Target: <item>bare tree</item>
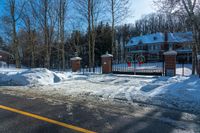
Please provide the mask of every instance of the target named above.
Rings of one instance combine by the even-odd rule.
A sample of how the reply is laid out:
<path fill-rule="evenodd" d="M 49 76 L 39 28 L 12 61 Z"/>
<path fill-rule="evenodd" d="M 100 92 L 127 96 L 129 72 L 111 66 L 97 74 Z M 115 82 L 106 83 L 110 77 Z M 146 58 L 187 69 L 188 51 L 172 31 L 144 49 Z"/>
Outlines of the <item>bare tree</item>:
<path fill-rule="evenodd" d="M 27 46 L 30 50 L 31 54 L 30 53 L 31 57 L 31 67 L 34 68 L 35 66 L 36 45 L 36 23 L 33 13 L 30 9 L 31 9 L 30 4 L 31 3 L 27 3 L 23 11 L 22 15 L 22 19 L 24 23 L 24 28 L 27 34 L 26 37 L 27 35 Z"/>
<path fill-rule="evenodd" d="M 46 57 L 45 58 L 45 62 L 44 66 L 47 68 L 50 68 L 50 64 L 51 52 L 52 44 L 55 39 L 54 36 L 56 23 L 57 21 L 57 7 L 55 6 L 57 1 L 55 0 L 30 0 L 30 2 L 32 9 L 40 27 L 41 27 L 44 37 L 44 42 L 45 52 Z"/>
<path fill-rule="evenodd" d="M 7 23 L 5 24 L 11 25 L 12 29 L 11 31 L 12 35 L 12 43 L 14 50 L 14 54 L 16 66 L 16 68 L 21 68 L 21 63 L 20 52 L 20 48 L 17 35 L 17 29 L 18 21 L 20 20 L 21 16 L 25 3 L 24 1 L 14 0 L 7 0 L 6 2 L 6 6 L 7 6 L 9 10 L 7 11 L 9 11 L 8 16 L 3 16 L 8 18 L 6 19 L 10 21 L 6 21 Z"/>
<path fill-rule="evenodd" d="M 98 21 L 101 17 L 101 13 L 104 12 L 103 7 L 103 2 L 99 0 L 91 0 L 91 24 L 92 30 L 91 34 L 92 46 L 92 65 L 94 68 L 95 62 L 95 53 L 96 37 L 96 29 Z"/>
<path fill-rule="evenodd" d="M 112 54 L 114 54 L 115 50 L 115 28 L 116 24 L 117 24 L 123 20 L 128 16 L 130 7 L 130 0 L 109 0 L 107 1 L 108 3 L 108 10 L 111 15 L 112 27 Z"/>
<path fill-rule="evenodd" d="M 62 68 L 64 71 L 66 66 L 65 61 L 65 41 L 64 43 L 65 39 L 64 41 L 65 31 L 65 22 L 67 7 L 68 1 L 66 0 L 60 0 L 59 3 L 59 9 L 58 13 L 59 19 L 58 17 L 59 23 L 59 27 L 58 25 L 59 31 L 59 42 L 61 46 L 62 58 Z"/>
<path fill-rule="evenodd" d="M 96 0 L 76 0 L 75 3 L 75 7 L 79 14 L 79 18 L 87 23 L 88 41 L 88 51 L 89 65 L 90 67 L 94 66 L 95 62 L 95 41 L 96 37 L 95 28 L 99 18 L 100 18 L 102 9 L 103 7 L 102 5 L 102 1 Z"/>
<path fill-rule="evenodd" d="M 185 31 L 187 27 L 187 18 L 186 18 L 181 15 L 171 16 L 167 14 L 159 13 L 152 13 L 154 14 L 150 14 L 146 15 L 139 20 L 136 21 L 135 25 L 138 31 L 143 34 L 149 34 L 159 32 L 166 32 L 164 31 L 172 32 L 176 32 Z"/>
<path fill-rule="evenodd" d="M 75 0 L 74 3 L 75 3 L 75 7 L 78 13 L 79 13 L 79 17 L 80 19 L 85 21 L 86 23 L 87 21 L 88 39 L 88 54 L 89 66 L 93 65 L 92 64 L 91 57 L 91 0 Z"/>

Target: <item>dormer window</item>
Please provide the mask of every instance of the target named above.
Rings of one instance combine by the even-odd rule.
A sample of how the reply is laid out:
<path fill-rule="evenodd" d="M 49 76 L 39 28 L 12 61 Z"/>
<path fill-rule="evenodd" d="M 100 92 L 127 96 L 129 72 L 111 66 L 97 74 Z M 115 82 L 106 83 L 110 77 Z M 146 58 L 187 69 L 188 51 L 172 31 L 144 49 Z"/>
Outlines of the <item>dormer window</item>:
<path fill-rule="evenodd" d="M 132 39 L 131 42 L 132 45 L 134 43 Z"/>
<path fill-rule="evenodd" d="M 138 44 L 143 44 L 142 40 L 140 40 Z"/>

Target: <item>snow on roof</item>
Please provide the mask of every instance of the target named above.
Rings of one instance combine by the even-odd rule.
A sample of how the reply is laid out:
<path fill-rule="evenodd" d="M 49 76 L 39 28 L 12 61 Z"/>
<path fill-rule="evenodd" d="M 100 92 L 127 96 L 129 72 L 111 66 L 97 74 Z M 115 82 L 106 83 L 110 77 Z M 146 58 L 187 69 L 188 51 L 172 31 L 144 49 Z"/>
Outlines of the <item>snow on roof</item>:
<path fill-rule="evenodd" d="M 174 42 L 178 43 L 191 42 L 193 41 L 193 36 L 192 32 L 186 32 L 182 33 L 184 32 L 180 32 L 178 33 L 168 33 L 168 38 L 169 36 L 168 41 L 169 42 Z"/>
<path fill-rule="evenodd" d="M 177 52 L 172 50 L 165 52 L 164 55 L 177 55 Z"/>
<path fill-rule="evenodd" d="M 132 37 L 129 42 L 128 41 L 127 47 L 132 46 L 140 45 L 144 44 L 148 44 L 163 43 L 165 42 L 165 34 L 163 33 L 156 33 L 154 34 L 150 34 L 142 36 Z M 168 33 L 168 42 L 173 43 L 179 43 L 188 42 L 192 42 L 193 40 L 192 32 L 180 32 L 178 33 Z"/>
<path fill-rule="evenodd" d="M 78 60 L 82 60 L 82 58 L 78 57 L 74 57 L 70 59 L 71 61 Z"/>
<path fill-rule="evenodd" d="M 192 49 L 189 48 L 185 48 L 184 47 L 176 49 L 177 52 L 180 53 L 192 53 Z"/>
<path fill-rule="evenodd" d="M 8 55 L 12 55 L 8 52 L 0 49 L 0 52 Z"/>
<path fill-rule="evenodd" d="M 102 58 L 107 57 L 112 57 L 114 56 L 110 54 L 106 54 L 101 56 Z"/>
<path fill-rule="evenodd" d="M 164 34 L 160 33 L 154 33 L 156 34 L 143 35 L 145 36 L 132 37 L 130 41 L 129 41 L 127 46 L 132 46 L 142 44 L 146 44 L 157 43 L 164 42 Z"/>

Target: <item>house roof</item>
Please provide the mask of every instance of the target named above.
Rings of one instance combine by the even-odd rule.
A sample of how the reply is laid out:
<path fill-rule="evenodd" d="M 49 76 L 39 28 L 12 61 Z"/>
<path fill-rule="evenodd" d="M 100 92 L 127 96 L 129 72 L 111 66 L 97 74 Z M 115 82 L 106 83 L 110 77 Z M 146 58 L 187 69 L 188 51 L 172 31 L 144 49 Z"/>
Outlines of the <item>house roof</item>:
<path fill-rule="evenodd" d="M 129 46 L 133 46 L 145 44 L 149 44 L 164 43 L 165 41 L 165 34 L 163 33 L 157 33 L 153 34 L 150 34 L 142 36 L 132 37 L 126 46 L 129 47 Z M 172 43 L 176 43 L 191 42 L 193 41 L 193 37 L 192 32 L 179 32 L 177 33 L 168 33 L 168 42 Z"/>
<path fill-rule="evenodd" d="M 168 42 L 172 42 L 172 43 L 176 42 L 177 43 L 192 42 L 193 40 L 193 36 L 192 32 L 179 32 L 177 33 L 168 33 L 168 38 L 169 36 Z"/>
<path fill-rule="evenodd" d="M 13 55 L 8 52 L 0 49 L 0 53 L 5 53 L 3 54 L 11 55 L 11 56 Z"/>

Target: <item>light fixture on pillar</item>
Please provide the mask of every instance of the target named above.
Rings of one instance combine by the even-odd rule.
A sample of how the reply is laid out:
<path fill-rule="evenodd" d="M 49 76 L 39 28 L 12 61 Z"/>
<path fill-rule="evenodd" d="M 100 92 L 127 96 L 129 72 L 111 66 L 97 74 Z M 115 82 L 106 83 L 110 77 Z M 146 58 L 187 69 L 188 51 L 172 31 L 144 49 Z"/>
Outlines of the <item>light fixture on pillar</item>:
<path fill-rule="evenodd" d="M 78 57 L 78 52 L 76 52 L 74 53 L 75 57 Z"/>

